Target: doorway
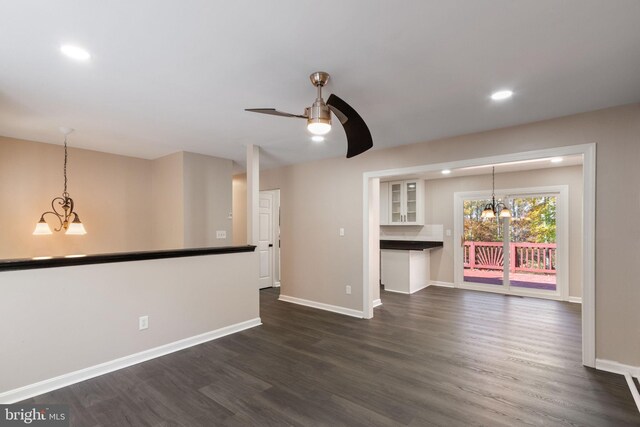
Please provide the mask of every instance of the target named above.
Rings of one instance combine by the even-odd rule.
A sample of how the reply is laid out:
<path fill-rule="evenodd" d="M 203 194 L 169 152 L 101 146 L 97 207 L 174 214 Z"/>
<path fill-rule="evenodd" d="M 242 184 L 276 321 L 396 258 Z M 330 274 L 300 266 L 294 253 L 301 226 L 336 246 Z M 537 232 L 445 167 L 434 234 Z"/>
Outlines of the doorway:
<path fill-rule="evenodd" d="M 257 250 L 259 254 L 259 288 L 261 289 L 280 286 L 280 189 L 272 190 L 260 191 L 259 196 L 259 226 Z"/>
<path fill-rule="evenodd" d="M 513 153 L 470 159 L 450 161 L 413 166 L 364 172 L 362 176 L 362 190 L 363 210 L 362 214 L 363 234 L 362 258 L 363 262 L 362 289 L 363 310 L 362 314 L 365 319 L 373 318 L 373 306 L 375 295 L 375 285 L 379 283 L 379 271 L 375 268 L 379 254 L 379 247 L 369 244 L 379 228 L 379 203 L 372 188 L 379 186 L 379 179 L 393 176 L 410 175 L 426 172 L 437 172 L 459 168 L 473 168 L 491 164 L 537 161 L 544 158 L 549 159 L 561 156 L 578 156 L 582 158 L 583 172 L 582 186 L 583 200 L 580 211 L 582 219 L 581 225 L 582 237 L 578 245 L 582 262 L 581 270 L 582 306 L 582 347 L 583 365 L 595 368 L 595 211 L 596 143 L 588 144 L 560 147 Z M 460 242 L 460 236 L 452 236 L 453 240 Z M 453 244 L 453 248 L 459 248 L 460 244 Z"/>
<path fill-rule="evenodd" d="M 483 218 L 481 214 L 484 208 L 490 201 L 490 195 L 476 192 L 455 194 L 455 233 L 459 238 L 459 247 L 455 248 L 456 287 L 515 295 L 519 295 L 561 300 L 568 300 L 569 267 L 568 262 L 568 186 L 563 186 L 502 190 L 495 195 L 508 207 L 512 216 L 503 218 Z"/>

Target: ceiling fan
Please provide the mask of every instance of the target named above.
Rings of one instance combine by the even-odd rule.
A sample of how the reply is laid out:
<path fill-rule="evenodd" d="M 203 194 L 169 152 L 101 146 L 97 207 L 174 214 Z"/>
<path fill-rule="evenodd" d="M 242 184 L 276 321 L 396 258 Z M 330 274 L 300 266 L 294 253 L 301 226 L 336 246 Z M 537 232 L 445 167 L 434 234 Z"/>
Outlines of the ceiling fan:
<path fill-rule="evenodd" d="M 326 85 L 330 77 L 328 73 L 319 71 L 311 74 L 310 79 L 312 83 L 317 89 L 317 98 L 311 107 L 306 107 L 303 115 L 298 115 L 279 111 L 274 108 L 261 108 L 245 109 L 245 111 L 287 117 L 302 118 L 307 120 L 307 128 L 310 133 L 320 136 L 327 134 L 331 129 L 331 111 L 336 116 L 343 126 L 347 137 L 347 159 L 369 150 L 373 145 L 371 133 L 361 116 L 350 106 L 336 95 L 331 94 L 325 103 L 322 97 L 322 87 Z"/>

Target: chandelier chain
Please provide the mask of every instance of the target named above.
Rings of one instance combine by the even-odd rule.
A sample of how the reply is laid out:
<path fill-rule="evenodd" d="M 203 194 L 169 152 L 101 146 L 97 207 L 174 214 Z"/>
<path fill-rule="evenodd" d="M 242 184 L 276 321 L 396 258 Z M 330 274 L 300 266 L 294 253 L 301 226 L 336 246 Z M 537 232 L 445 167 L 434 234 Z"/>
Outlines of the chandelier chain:
<path fill-rule="evenodd" d="M 67 191 L 67 160 L 68 156 L 67 151 L 67 135 L 65 135 L 64 144 L 64 166 L 63 170 L 64 178 L 64 195 L 68 194 Z"/>
<path fill-rule="evenodd" d="M 493 166 L 492 169 L 492 198 L 496 199 L 495 198 L 495 166 Z"/>

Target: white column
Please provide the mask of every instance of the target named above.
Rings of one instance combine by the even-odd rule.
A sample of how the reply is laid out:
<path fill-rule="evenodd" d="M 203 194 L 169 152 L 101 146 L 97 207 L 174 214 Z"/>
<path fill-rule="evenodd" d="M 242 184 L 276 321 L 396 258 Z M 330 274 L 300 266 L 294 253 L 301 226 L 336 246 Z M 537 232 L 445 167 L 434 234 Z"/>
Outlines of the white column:
<path fill-rule="evenodd" d="M 259 192 L 260 188 L 259 183 L 259 146 L 251 144 L 247 146 L 246 156 L 247 184 L 247 244 L 252 245 L 257 245 L 258 241 Z"/>

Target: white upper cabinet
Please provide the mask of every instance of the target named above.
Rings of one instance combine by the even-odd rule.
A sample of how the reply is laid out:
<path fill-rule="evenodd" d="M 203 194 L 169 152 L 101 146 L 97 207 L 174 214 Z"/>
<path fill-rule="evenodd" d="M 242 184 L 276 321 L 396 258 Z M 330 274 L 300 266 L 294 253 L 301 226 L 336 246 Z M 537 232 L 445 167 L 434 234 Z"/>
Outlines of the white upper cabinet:
<path fill-rule="evenodd" d="M 381 203 L 386 198 L 388 205 L 387 209 L 381 209 L 381 225 L 424 225 L 424 191 L 423 180 L 419 179 L 398 181 L 388 183 L 388 192 L 386 197 L 382 196 L 383 188 L 381 185 Z M 382 217 L 386 210 L 388 214 L 388 221 L 385 222 Z"/>

